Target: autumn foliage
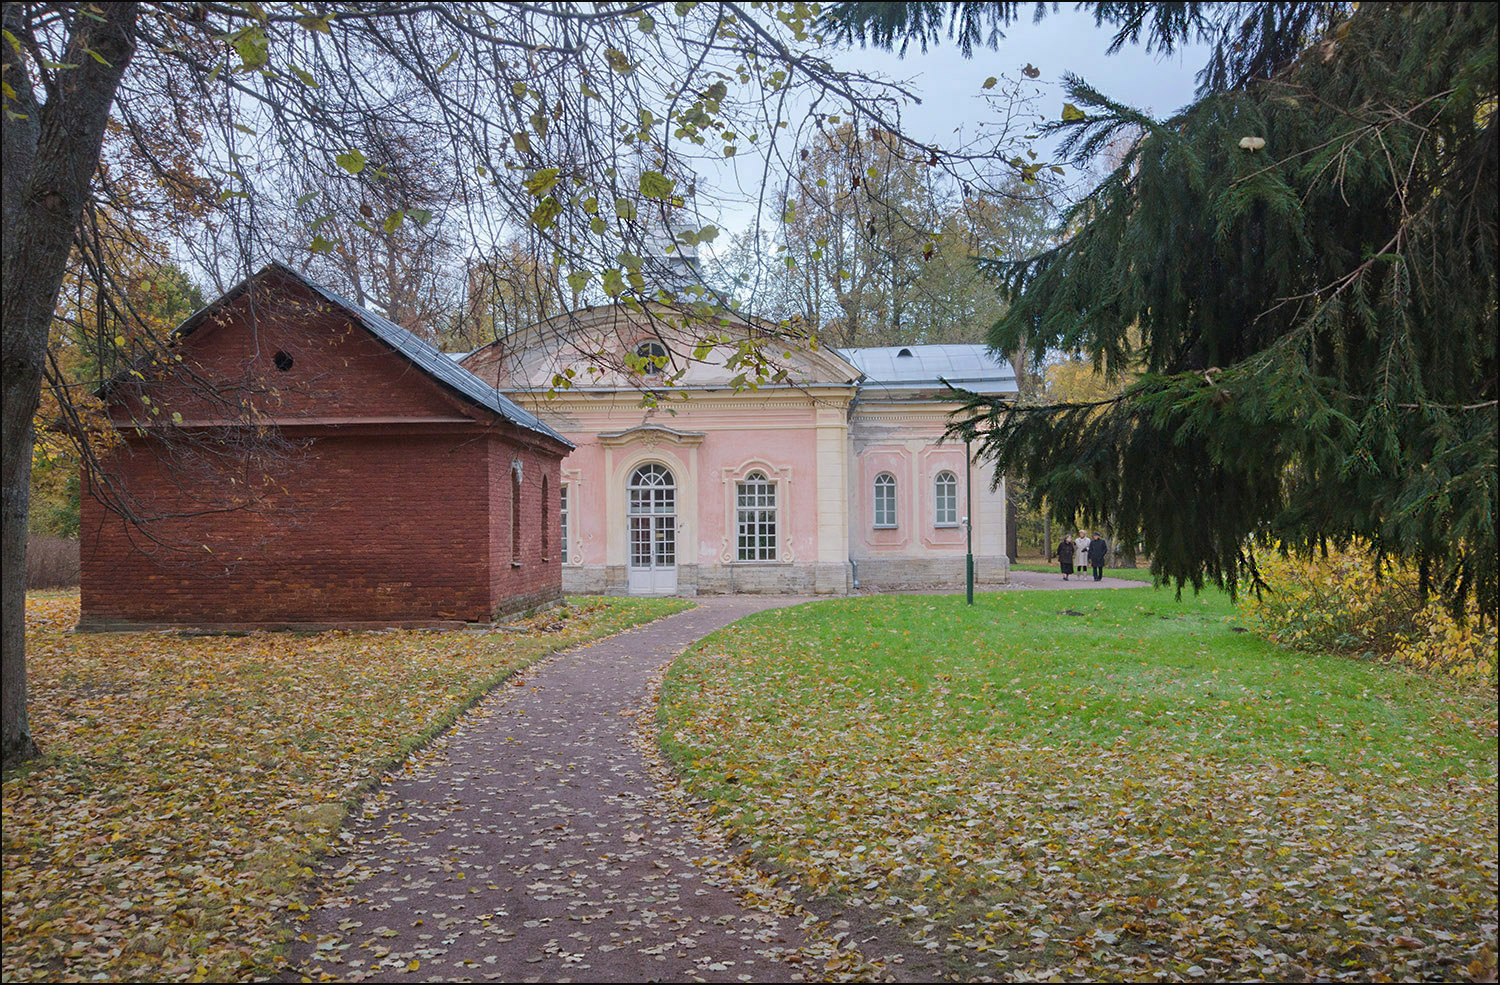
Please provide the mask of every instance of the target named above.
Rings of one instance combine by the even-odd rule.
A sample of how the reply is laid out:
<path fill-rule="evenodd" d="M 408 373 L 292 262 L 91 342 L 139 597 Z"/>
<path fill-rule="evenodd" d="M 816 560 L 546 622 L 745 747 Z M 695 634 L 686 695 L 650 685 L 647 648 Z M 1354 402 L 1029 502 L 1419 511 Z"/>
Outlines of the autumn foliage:
<path fill-rule="evenodd" d="M 1377 572 L 1363 552 L 1337 552 L 1309 559 L 1274 556 L 1260 562 L 1261 575 L 1271 586 L 1247 599 L 1247 611 L 1260 631 L 1276 642 L 1302 650 L 1335 652 L 1390 662 L 1479 684 L 1496 685 L 1499 642 L 1495 617 L 1482 614 L 1477 601 L 1469 600 L 1462 623 L 1435 600 L 1421 598 L 1417 573 L 1406 566 L 1390 565 Z"/>
<path fill-rule="evenodd" d="M 243 980 L 276 972 L 310 866 L 338 832 L 350 804 L 412 748 L 447 725 L 494 683 L 551 651 L 612 633 L 685 605 L 674 600 L 592 600 L 519 623 L 520 632 L 491 633 L 412 631 L 191 637 L 169 632 L 75 635 L 79 598 L 71 594 L 27 598 L 34 726 L 47 758 L 4 777 L 3 973 L 5 980 Z"/>

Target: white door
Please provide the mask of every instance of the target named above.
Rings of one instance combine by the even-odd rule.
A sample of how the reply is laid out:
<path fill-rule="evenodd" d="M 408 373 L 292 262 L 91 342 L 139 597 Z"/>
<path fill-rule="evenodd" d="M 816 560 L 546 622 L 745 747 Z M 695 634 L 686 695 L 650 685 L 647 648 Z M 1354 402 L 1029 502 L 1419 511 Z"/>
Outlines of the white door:
<path fill-rule="evenodd" d="M 628 522 L 630 557 L 628 572 L 628 591 L 634 595 L 661 595 L 674 593 L 677 589 L 675 483 L 672 472 L 659 464 L 651 463 L 638 468 L 631 474 L 628 490 Z"/>

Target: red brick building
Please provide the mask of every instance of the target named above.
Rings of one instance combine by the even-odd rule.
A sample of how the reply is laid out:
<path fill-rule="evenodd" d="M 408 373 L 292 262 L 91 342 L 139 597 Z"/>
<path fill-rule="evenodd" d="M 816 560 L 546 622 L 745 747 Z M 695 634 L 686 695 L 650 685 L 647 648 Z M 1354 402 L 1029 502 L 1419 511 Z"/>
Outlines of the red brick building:
<path fill-rule="evenodd" d="M 104 455 L 98 485 L 85 485 L 82 501 L 82 629 L 154 626 L 254 627 L 427 625 L 482 621 L 559 597 L 560 565 L 555 533 L 560 460 L 573 448 L 569 442 L 427 343 L 280 264 L 272 264 L 184 322 L 175 332 L 172 361 L 141 366 L 109 383 L 102 394 L 125 439 Z"/>

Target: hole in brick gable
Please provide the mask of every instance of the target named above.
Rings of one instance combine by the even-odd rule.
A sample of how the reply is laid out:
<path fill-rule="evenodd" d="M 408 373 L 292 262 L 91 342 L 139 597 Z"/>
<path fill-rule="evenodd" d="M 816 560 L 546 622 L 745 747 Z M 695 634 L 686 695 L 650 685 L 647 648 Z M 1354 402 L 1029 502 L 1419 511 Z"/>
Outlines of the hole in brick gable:
<path fill-rule="evenodd" d="M 278 371 L 286 372 L 292 368 L 294 362 L 293 357 L 284 351 L 278 350 L 274 355 L 273 360 L 273 364 Z"/>

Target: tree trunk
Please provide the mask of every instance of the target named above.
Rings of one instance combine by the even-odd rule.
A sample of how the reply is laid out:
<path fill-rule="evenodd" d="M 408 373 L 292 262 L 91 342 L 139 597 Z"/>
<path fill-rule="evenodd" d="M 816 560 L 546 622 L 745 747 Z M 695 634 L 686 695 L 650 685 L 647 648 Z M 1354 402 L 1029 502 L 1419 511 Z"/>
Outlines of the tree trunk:
<path fill-rule="evenodd" d="M 115 3 L 72 14 L 64 67 L 54 68 L 56 85 L 44 106 L 37 108 L 26 67 L 12 46 L 4 45 L 5 78 L 18 95 L 6 101 L 0 152 L 4 172 L 3 237 L 0 282 L 6 285 L 0 311 L 0 389 L 3 393 L 3 438 L 0 443 L 3 489 L 0 606 L 1 613 L 0 752 L 7 763 L 34 755 L 37 750 L 28 725 L 25 650 L 26 545 L 34 417 L 39 401 L 49 331 L 74 236 L 98 162 L 110 104 L 134 50 L 136 3 Z M 23 33 L 21 4 L 5 6 L 5 29 L 16 38 Z"/>

